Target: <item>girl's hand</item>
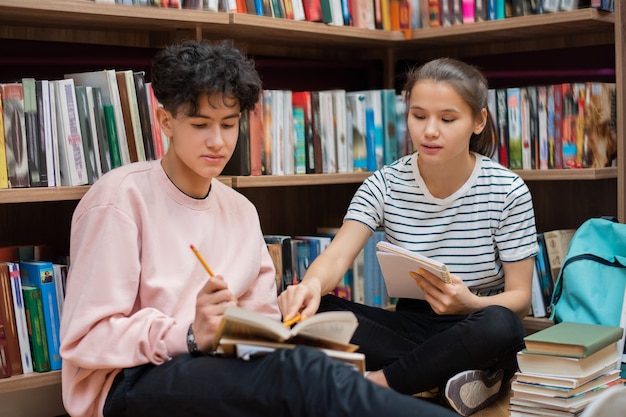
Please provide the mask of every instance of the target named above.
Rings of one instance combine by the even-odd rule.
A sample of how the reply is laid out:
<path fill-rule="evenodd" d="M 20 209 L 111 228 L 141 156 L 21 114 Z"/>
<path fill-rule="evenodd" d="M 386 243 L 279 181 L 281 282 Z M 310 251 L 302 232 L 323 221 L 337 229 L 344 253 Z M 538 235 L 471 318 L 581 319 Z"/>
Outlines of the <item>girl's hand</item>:
<path fill-rule="evenodd" d="M 299 313 L 304 317 L 309 317 L 315 314 L 320 304 L 321 296 L 321 292 L 318 281 L 310 279 L 297 284 L 288 286 L 278 297 L 278 304 L 285 321 L 289 320 Z"/>
<path fill-rule="evenodd" d="M 459 277 L 452 275 L 450 283 L 445 283 L 433 274 L 421 268 L 415 277 L 416 283 L 421 288 L 424 293 L 425 299 L 436 313 L 441 315 L 445 314 L 450 315 L 465 315 L 474 311 L 479 307 L 476 302 L 477 296 L 473 294 Z"/>
<path fill-rule="evenodd" d="M 228 306 L 237 305 L 237 300 L 228 289 L 228 285 L 222 276 L 217 275 L 210 278 L 205 285 L 199 292 L 196 299 L 195 317 L 192 326 L 193 331 L 199 351 L 208 352 L 212 346 L 216 332 L 225 311 Z"/>

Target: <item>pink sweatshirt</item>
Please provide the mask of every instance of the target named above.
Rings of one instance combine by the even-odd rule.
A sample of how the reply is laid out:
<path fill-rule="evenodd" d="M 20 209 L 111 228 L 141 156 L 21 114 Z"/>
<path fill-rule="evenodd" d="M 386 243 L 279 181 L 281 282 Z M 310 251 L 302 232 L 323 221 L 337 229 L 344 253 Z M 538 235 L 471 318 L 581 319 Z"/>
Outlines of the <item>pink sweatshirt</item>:
<path fill-rule="evenodd" d="M 158 161 L 129 164 L 111 171 L 96 182 L 78 204 L 72 219 L 70 256 L 71 263 L 61 325 L 62 387 L 65 409 L 74 417 L 101 416 L 106 397 L 115 375 L 122 369 L 148 363 L 160 364 L 179 354 L 187 353 L 186 334 L 189 325 L 194 319 L 196 295 L 209 276 L 189 247 L 194 244 L 215 273 L 223 276 L 241 307 L 264 313 L 276 319 L 280 318 L 276 300 L 275 270 L 264 241 L 256 208 L 243 196 L 214 178 L 209 196 L 204 199 L 194 199 L 184 194 L 169 180 Z"/>

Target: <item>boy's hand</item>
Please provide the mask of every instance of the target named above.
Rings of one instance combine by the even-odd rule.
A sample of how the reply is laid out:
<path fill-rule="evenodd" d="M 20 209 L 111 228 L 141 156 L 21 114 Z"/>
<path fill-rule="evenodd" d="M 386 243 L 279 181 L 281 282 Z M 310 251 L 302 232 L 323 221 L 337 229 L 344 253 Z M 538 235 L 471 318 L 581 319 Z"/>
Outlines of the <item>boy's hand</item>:
<path fill-rule="evenodd" d="M 225 311 L 228 306 L 237 305 L 237 300 L 228 289 L 228 285 L 222 276 L 216 275 L 208 280 L 204 286 L 199 292 L 196 299 L 195 317 L 192 327 L 199 351 L 208 352 L 212 346 L 216 332 Z"/>

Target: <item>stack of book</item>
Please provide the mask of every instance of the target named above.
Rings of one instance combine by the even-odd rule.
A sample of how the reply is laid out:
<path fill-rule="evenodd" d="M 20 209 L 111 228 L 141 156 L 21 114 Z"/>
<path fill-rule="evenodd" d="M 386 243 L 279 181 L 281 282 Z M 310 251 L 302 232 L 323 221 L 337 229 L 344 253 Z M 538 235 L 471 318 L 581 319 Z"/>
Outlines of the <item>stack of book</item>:
<path fill-rule="evenodd" d="M 618 346 L 623 334 L 622 327 L 563 322 L 525 337 L 526 348 L 517 354 L 519 369 L 511 385 L 510 417 L 534 417 L 538 416 L 563 417 L 578 416 L 592 400 L 607 388 L 626 382 L 620 376 L 621 357 L 618 353 Z"/>

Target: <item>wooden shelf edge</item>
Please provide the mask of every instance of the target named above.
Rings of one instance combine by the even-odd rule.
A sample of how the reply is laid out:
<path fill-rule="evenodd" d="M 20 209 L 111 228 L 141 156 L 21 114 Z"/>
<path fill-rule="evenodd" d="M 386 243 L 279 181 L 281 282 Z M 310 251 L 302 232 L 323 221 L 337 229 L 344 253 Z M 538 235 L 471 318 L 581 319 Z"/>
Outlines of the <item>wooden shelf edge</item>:
<path fill-rule="evenodd" d="M 571 180 L 596 180 L 616 178 L 618 174 L 617 167 L 610 167 L 606 168 L 593 168 L 571 169 L 532 170 L 514 170 L 520 177 L 526 181 L 548 181 Z"/>
<path fill-rule="evenodd" d="M 314 174 L 274 176 L 222 176 L 217 178 L 228 187 L 237 188 L 274 187 L 283 186 L 305 186 L 360 183 L 373 174 L 370 172 L 355 172 L 353 173 L 327 174 Z M 63 187 L 4 189 L 0 190 L 0 204 L 61 201 L 80 200 L 87 191 L 90 186 L 61 186 Z M 525 181 L 595 180 L 617 178 L 618 172 L 616 167 L 604 168 L 567 169 L 549 170 L 515 170 Z"/>
<path fill-rule="evenodd" d="M 61 371 L 48 371 L 50 372 L 38 373 L 36 372 L 32 373 L 12 376 L 8 378 L 0 379 L 0 394 L 4 394 L 12 392 L 21 391 L 42 387 L 56 385 L 61 385 Z"/>
<path fill-rule="evenodd" d="M 244 176 L 232 177 L 233 183 L 233 188 L 271 187 L 282 186 L 298 186 L 321 185 L 337 184 L 360 183 L 373 174 L 370 172 L 357 172 L 355 173 L 324 174 L 285 175 L 283 176 L 278 175 L 274 176 Z"/>

